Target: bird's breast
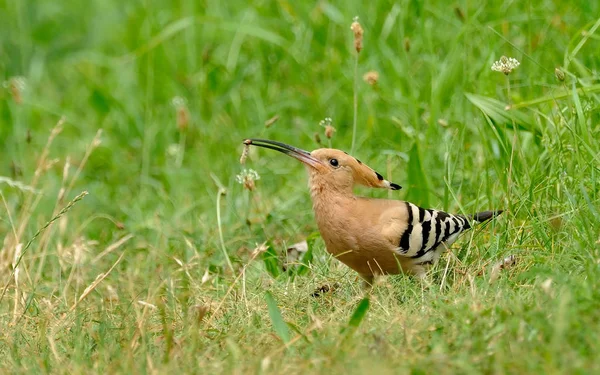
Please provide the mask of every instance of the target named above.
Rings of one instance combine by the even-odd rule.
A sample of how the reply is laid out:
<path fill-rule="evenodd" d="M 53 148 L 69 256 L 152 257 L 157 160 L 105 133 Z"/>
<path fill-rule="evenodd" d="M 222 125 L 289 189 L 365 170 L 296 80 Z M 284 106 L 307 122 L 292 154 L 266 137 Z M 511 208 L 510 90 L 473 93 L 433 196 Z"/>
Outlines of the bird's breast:
<path fill-rule="evenodd" d="M 400 263 L 389 243 L 381 234 L 378 228 L 367 215 L 361 215 L 346 208 L 353 202 L 337 202 L 337 210 L 334 202 L 326 207 L 315 205 L 315 217 L 322 237 L 329 253 L 348 266 L 361 274 L 394 274 L 400 271 L 399 265 Z"/>

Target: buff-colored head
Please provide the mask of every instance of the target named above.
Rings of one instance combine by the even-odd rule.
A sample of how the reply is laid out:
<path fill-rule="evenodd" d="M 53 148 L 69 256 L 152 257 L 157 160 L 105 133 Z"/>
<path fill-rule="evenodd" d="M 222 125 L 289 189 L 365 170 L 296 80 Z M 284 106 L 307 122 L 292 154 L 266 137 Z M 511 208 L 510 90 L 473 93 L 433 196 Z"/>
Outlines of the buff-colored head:
<path fill-rule="evenodd" d="M 245 139 L 244 144 L 268 148 L 284 153 L 299 160 L 308 166 L 309 175 L 311 184 L 325 185 L 336 190 L 343 191 L 351 191 L 352 187 L 357 184 L 369 187 L 378 188 L 384 188 L 394 190 L 398 190 L 402 187 L 384 179 L 382 175 L 378 173 L 352 156 L 340 150 L 335 149 L 323 148 L 308 152 L 283 143 L 269 140 L 255 139 Z"/>

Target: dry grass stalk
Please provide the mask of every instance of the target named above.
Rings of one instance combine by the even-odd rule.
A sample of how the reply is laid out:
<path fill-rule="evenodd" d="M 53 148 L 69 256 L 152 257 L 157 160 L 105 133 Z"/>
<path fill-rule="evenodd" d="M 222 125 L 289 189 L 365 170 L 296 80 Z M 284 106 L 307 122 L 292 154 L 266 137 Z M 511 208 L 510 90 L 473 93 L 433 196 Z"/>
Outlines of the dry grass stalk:
<path fill-rule="evenodd" d="M 358 61 L 360 52 L 363 47 L 363 37 L 364 31 L 362 27 L 358 21 L 358 17 L 354 17 L 354 21 L 351 25 L 351 29 L 354 34 L 354 45 L 356 52 L 354 64 L 354 76 L 353 99 L 353 127 L 351 149 L 350 154 L 354 153 L 355 146 L 356 142 L 356 133 L 358 117 L 358 83 L 359 79 L 358 74 Z"/>
<path fill-rule="evenodd" d="M 70 313 L 74 311 L 77 307 L 91 292 L 95 290 L 98 285 L 107 277 L 120 262 L 124 256 L 125 252 L 123 252 L 119 257 L 115 263 L 109 268 L 107 272 L 99 274 L 96 278 L 84 291 L 77 300 L 71 307 L 68 312 Z M 50 329 L 50 332 L 47 338 L 52 352 L 56 360 L 60 362 L 61 358 L 56 348 L 55 339 L 57 332 L 61 330 L 67 319 L 70 315 L 65 313 L 60 320 Z"/>
<path fill-rule="evenodd" d="M 67 189 L 66 190 L 66 194 L 69 194 L 83 169 L 92 153 L 96 148 L 100 146 L 101 143 L 102 129 L 99 128 L 91 142 L 86 149 L 86 152 L 75 173 Z"/>
<path fill-rule="evenodd" d="M 4 176 L 0 176 L 0 183 L 2 183 L 6 184 L 12 188 L 18 189 L 19 190 L 23 192 L 27 192 L 36 194 L 40 194 L 40 192 L 32 187 L 22 183 L 22 182 L 14 180 L 10 178 Z"/>
<path fill-rule="evenodd" d="M 211 316 L 207 322 L 205 326 L 209 326 L 213 319 L 220 310 L 226 299 L 229 295 L 239 280 L 245 273 L 246 269 L 252 262 L 261 252 L 259 251 L 254 251 L 250 260 L 246 263 L 233 281 L 223 297 L 219 302 Z"/>
<path fill-rule="evenodd" d="M 48 158 L 50 147 L 57 135 L 61 133 L 65 119 L 62 116 L 51 131 L 45 146 L 37 161 L 36 169 L 30 185 L 26 185 L 19 182 L 15 183 L 4 179 L 0 180 L 0 182 L 4 182 L 27 193 L 18 215 L 18 227 L 16 230 L 9 212 L 9 216 L 11 220 L 11 225 L 13 225 L 13 231 L 5 239 L 4 251 L 0 254 L 4 260 L 0 264 L 0 270 L 5 269 L 10 263 L 10 259 L 14 256 L 13 252 L 17 244 L 21 243 L 23 235 L 30 220 L 32 212 L 41 198 L 40 192 L 36 188 L 43 173 L 48 170 L 48 165 L 53 163 Z M 5 206 L 8 213 L 8 207 L 5 202 Z"/>
<path fill-rule="evenodd" d="M 82 266 L 86 261 L 86 254 L 90 252 L 92 245 L 96 245 L 96 242 L 87 240 L 82 237 L 78 237 L 72 245 L 59 252 L 59 262 L 61 263 L 61 267 L 67 267 L 67 265 L 71 265 L 71 269 L 68 277 L 63 289 L 62 295 L 66 296 L 71 288 L 71 282 L 75 279 L 77 283 L 75 290 L 79 290 L 79 286 L 84 282 L 84 275 L 82 271 Z M 71 259 L 63 259 L 67 261 L 62 259 L 67 257 Z"/>
<path fill-rule="evenodd" d="M 84 291 L 80 296 L 77 301 L 73 304 L 69 310 L 71 312 L 93 291 L 113 270 L 120 262 L 126 253 L 124 251 L 115 262 L 109 269 L 107 272 L 98 274 L 96 278 Z"/>
<path fill-rule="evenodd" d="M 57 197 L 56 203 L 52 215 L 56 215 L 59 209 L 60 205 L 64 200 L 65 196 L 69 195 L 93 151 L 101 144 L 102 129 L 98 129 L 94 137 L 86 149 L 84 156 L 68 185 L 66 184 L 69 179 L 69 171 L 71 166 L 70 157 L 66 158 L 63 168 L 63 174 L 60 188 Z M 48 253 L 48 247 L 51 231 L 47 231 L 43 236 L 39 244 L 36 253 L 41 254 L 38 262 L 35 280 L 36 284 L 40 280 Z"/>
<path fill-rule="evenodd" d="M 6 284 L 0 296 L 0 303 L 1 303 L 7 290 L 14 275 L 14 270 L 20 263 L 25 253 L 31 245 L 35 239 L 57 220 L 61 218 L 65 214 L 79 201 L 85 197 L 88 193 L 86 190 L 76 197 L 55 216 L 36 232 L 33 236 L 27 243 L 23 249 L 22 253 L 18 258 L 10 275 L 9 279 Z"/>
<path fill-rule="evenodd" d="M 278 121 L 280 117 L 279 115 L 276 115 L 271 118 L 265 121 L 265 127 L 267 128 L 271 127 L 274 123 Z"/>
<path fill-rule="evenodd" d="M 108 254 L 117 249 L 132 238 L 135 236 L 132 234 L 128 234 L 120 239 L 109 246 L 101 253 L 95 257 L 92 261 L 92 263 L 95 263 Z"/>
<path fill-rule="evenodd" d="M 19 243 L 15 249 L 13 265 L 14 278 L 15 290 L 14 307 L 13 312 L 13 318 L 12 323 L 14 324 L 17 320 L 21 303 L 21 299 L 19 286 L 20 286 L 19 282 L 20 268 L 18 262 L 19 258 L 21 257 L 22 249 L 23 248 L 22 243 Z"/>
<path fill-rule="evenodd" d="M 7 245 L 7 249 L 15 248 L 16 244 L 20 243 L 29 222 L 36 201 L 33 201 L 37 194 L 31 193 L 26 195 L 25 199 L 21 207 L 21 210 L 17 221 L 19 224 L 18 228 L 14 234 L 14 238 L 10 238 Z M 49 150 L 52 143 L 56 136 L 61 133 L 65 119 L 62 117 L 51 131 L 45 146 L 42 150 L 40 157 L 38 159 L 36 169 L 32 181 L 29 186 L 33 192 L 35 190 L 42 174 L 46 169 L 46 165 L 48 160 Z"/>
<path fill-rule="evenodd" d="M 7 213 L 7 216 L 11 227 L 12 233 L 8 233 L 4 238 L 3 246 L 0 250 L 0 270 L 8 268 L 11 261 L 10 259 L 7 259 L 7 254 L 9 254 L 9 247 L 8 249 L 10 238 L 11 240 L 11 235 L 15 238 L 17 238 L 16 230 L 15 226 L 10 209 L 2 191 L 0 191 L 0 197 L 2 198 L 3 204 Z"/>

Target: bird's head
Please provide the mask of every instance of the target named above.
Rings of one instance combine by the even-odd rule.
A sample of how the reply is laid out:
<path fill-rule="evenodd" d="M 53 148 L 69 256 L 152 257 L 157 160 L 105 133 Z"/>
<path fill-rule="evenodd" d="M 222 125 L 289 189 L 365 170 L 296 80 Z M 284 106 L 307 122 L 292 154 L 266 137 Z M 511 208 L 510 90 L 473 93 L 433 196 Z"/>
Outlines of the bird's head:
<path fill-rule="evenodd" d="M 283 153 L 295 158 L 305 164 L 308 168 L 311 184 L 316 184 L 329 187 L 341 191 L 351 191 L 353 186 L 357 184 L 369 187 L 398 190 L 402 187 L 384 179 L 382 175 L 378 173 L 352 156 L 340 150 L 327 148 L 317 149 L 311 152 L 306 151 L 280 142 L 261 139 L 245 139 L 244 144 L 272 149 Z"/>

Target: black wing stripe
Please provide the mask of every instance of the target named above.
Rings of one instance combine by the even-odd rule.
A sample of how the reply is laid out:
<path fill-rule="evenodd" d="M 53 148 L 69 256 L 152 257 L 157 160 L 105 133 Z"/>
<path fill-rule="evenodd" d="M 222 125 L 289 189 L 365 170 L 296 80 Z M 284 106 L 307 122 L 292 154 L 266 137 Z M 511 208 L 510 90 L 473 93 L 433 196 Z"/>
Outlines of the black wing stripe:
<path fill-rule="evenodd" d="M 426 221 L 422 223 L 421 222 L 422 230 L 422 245 L 419 251 L 427 250 L 426 246 L 429 241 L 429 239 L 431 228 L 431 221 Z"/>
<path fill-rule="evenodd" d="M 458 230 L 461 230 L 459 229 L 463 226 L 459 223 L 461 222 L 456 218 L 458 217 L 453 216 L 451 217 L 454 224 L 455 224 L 455 228 Z"/>
<path fill-rule="evenodd" d="M 435 243 L 439 242 L 443 234 L 442 225 L 443 223 L 445 228 L 444 220 L 439 218 L 440 216 L 438 213 L 438 220 L 436 220 L 436 232 L 435 230 L 436 235 L 435 239 Z"/>
<path fill-rule="evenodd" d="M 409 224 L 404 232 L 401 237 L 399 246 L 404 253 L 408 252 L 410 248 L 410 236 L 412 232 L 413 228 L 413 224 Z"/>
<path fill-rule="evenodd" d="M 444 221 L 450 217 L 450 214 L 447 213 L 442 211 L 437 211 L 437 217 Z"/>
<path fill-rule="evenodd" d="M 406 202 L 407 209 L 408 215 L 408 223 L 412 225 L 413 223 L 414 218 L 413 217 L 412 204 L 411 204 L 408 202 Z"/>
<path fill-rule="evenodd" d="M 431 250 L 427 250 L 423 249 L 421 250 L 420 250 L 414 255 L 409 258 L 411 258 L 413 259 L 422 257 L 423 256 L 428 252 Z"/>
<path fill-rule="evenodd" d="M 458 216 L 463 223 L 463 226 L 462 230 L 466 230 L 471 228 L 470 224 L 466 217 L 465 217 L 462 215 L 458 215 Z"/>
<path fill-rule="evenodd" d="M 450 228 L 453 226 L 453 222 L 450 220 L 446 223 L 443 238 L 447 238 L 450 236 L 451 230 L 454 228 Z"/>
<path fill-rule="evenodd" d="M 410 237 L 412 233 L 413 229 L 413 215 L 412 206 L 409 202 L 405 202 L 408 215 L 408 223 L 407 227 L 403 233 L 401 237 L 399 245 L 402 251 L 406 254 L 410 249 Z"/>

